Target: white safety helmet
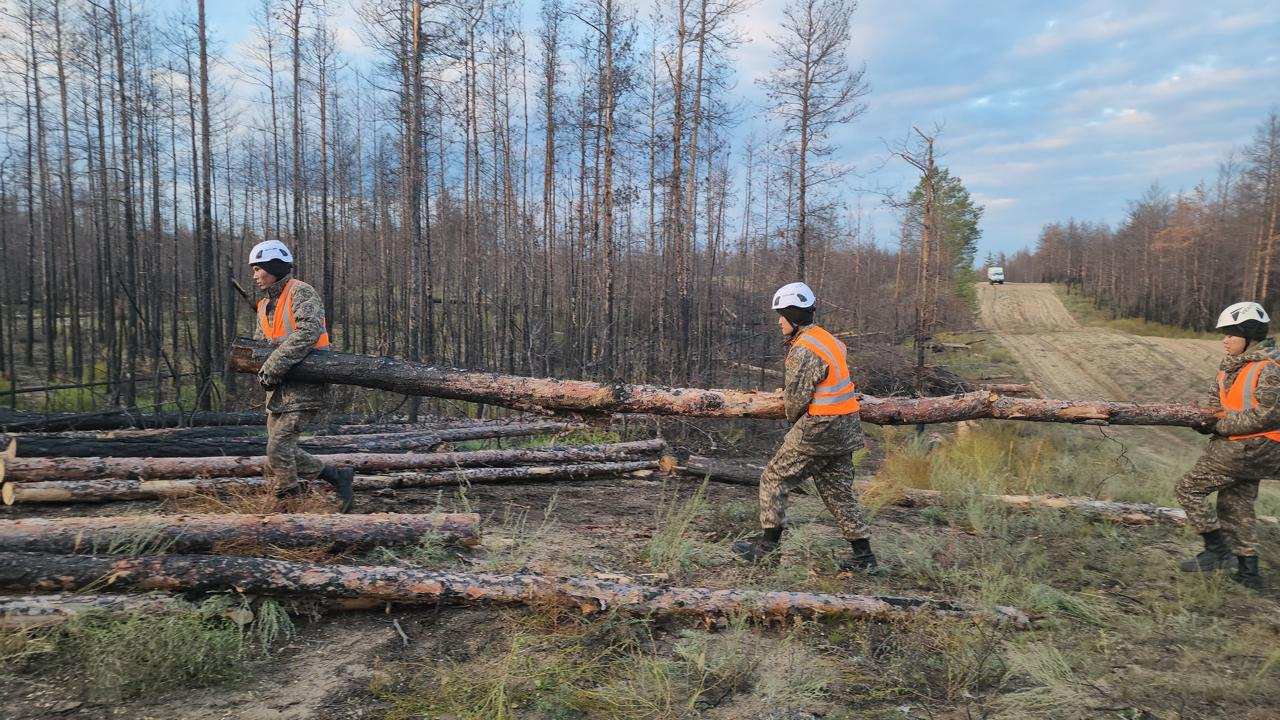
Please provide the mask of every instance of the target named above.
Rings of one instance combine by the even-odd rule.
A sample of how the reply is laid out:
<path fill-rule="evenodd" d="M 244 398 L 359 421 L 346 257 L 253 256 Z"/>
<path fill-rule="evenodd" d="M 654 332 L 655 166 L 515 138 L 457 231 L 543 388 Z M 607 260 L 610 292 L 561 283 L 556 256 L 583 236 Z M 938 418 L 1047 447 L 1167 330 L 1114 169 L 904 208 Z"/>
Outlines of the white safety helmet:
<path fill-rule="evenodd" d="M 1246 301 L 1236 303 L 1223 310 L 1219 317 L 1215 328 L 1219 329 L 1234 326 L 1250 320 L 1256 321 L 1269 325 L 1270 318 L 1263 306 L 1255 302 Z"/>
<path fill-rule="evenodd" d="M 789 307 L 796 307 L 805 309 L 814 307 L 816 300 L 815 295 L 811 288 L 804 282 L 794 282 L 783 286 L 775 292 L 772 302 L 772 310 L 778 310 Z"/>
<path fill-rule="evenodd" d="M 254 265 L 275 260 L 280 260 L 292 265 L 294 261 L 292 254 L 285 244 L 277 240 L 268 240 L 256 244 L 251 250 L 249 256 L 249 264 Z"/>

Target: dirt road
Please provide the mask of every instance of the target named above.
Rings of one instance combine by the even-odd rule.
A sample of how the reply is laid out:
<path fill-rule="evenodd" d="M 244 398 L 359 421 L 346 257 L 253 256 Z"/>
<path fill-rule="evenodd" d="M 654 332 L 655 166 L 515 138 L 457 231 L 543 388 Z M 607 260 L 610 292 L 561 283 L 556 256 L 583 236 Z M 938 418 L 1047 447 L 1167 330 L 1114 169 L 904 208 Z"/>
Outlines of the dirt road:
<path fill-rule="evenodd" d="M 1205 395 L 1207 383 L 1214 373 L 1221 353 L 1219 343 L 1209 340 L 1174 339 L 1132 335 L 1112 329 L 1080 325 L 1061 302 L 1051 284 L 1009 284 L 994 286 L 979 285 L 980 318 L 983 325 L 992 331 L 1046 397 L 1066 399 L 1096 399 L 1156 402 L 1167 401 L 1198 401 Z M 1205 442 L 1191 430 L 1117 428 L 1107 431 L 1129 447 L 1131 454 L 1152 464 L 1164 472 L 1182 472 Z"/>

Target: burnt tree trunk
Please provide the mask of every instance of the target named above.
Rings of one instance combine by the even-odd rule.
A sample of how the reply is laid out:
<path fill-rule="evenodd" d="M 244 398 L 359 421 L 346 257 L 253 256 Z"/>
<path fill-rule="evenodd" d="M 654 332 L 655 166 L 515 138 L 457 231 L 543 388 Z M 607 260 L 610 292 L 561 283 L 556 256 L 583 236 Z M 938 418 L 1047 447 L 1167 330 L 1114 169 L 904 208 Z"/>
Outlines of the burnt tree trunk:
<path fill-rule="evenodd" d="M 34 458 L 0 459 L 0 482 L 77 481 L 111 479 L 179 479 L 233 477 L 248 477 L 262 474 L 265 457 L 220 456 L 197 458 L 123 458 L 101 457 L 75 458 Z M 662 439 L 589 446 L 429 453 L 373 453 L 335 454 L 326 456 L 327 463 L 367 473 L 404 470 L 424 470 L 469 467 L 522 465 L 542 463 L 599 462 L 659 454 L 666 446 Z"/>
<path fill-rule="evenodd" d="M 239 548 L 258 550 L 265 546 L 284 548 L 322 547 L 337 551 L 416 544 L 429 535 L 451 544 L 474 545 L 479 544 L 479 514 L 284 514 L 262 515 L 222 514 L 194 515 L 146 515 L 19 519 L 0 521 L 0 551 L 20 552 L 109 554 L 144 550 L 151 552 L 200 553 L 215 549 L 224 553 Z"/>
<path fill-rule="evenodd" d="M 107 480 L 4 483 L 0 491 L 4 504 L 104 502 L 183 497 L 223 492 L 265 490 L 275 485 L 261 477 L 170 480 L 111 479 Z M 530 483 L 588 480 L 604 476 L 653 471 L 659 467 L 658 460 L 633 460 L 629 461 L 497 468 L 461 468 L 447 472 L 427 473 L 407 473 L 373 476 L 357 476 L 354 485 L 357 491 L 385 489 L 432 487 L 478 484 Z"/>
<path fill-rule="evenodd" d="M 107 577 L 112 589 L 217 592 L 229 590 L 270 596 L 364 600 L 410 604 L 528 604 L 544 609 L 553 604 L 589 613 L 617 611 L 627 614 L 700 618 L 738 614 L 772 620 L 865 618 L 892 619 L 920 614 L 983 619 L 1022 628 L 1030 627 L 1028 616 L 1013 608 L 999 606 L 987 613 L 944 601 L 920 598 L 750 590 L 650 586 L 579 577 L 552 577 L 529 573 L 506 575 L 438 572 L 400 567 L 309 564 L 248 557 L 173 555 L 115 558 L 95 556 L 0 552 L 0 589 L 42 592 L 73 591 L 100 586 Z"/>
<path fill-rule="evenodd" d="M 144 613 L 150 615 L 175 612 L 195 612 L 197 607 L 177 596 L 158 592 L 135 595 L 72 594 L 64 593 L 36 595 L 0 596 L 0 629 L 16 630 L 51 627 L 63 624 L 75 617 L 86 613 L 105 614 L 127 614 Z"/>
<path fill-rule="evenodd" d="M 266 454 L 266 437 L 206 437 L 167 439 L 144 436 L 107 439 L 51 438 L 35 436 L 19 436 L 17 454 L 24 458 L 42 457 L 63 458 L 76 457 L 177 458 L 201 458 L 219 456 L 256 456 Z M 316 436 L 303 439 L 299 445 L 308 452 L 327 455 L 372 452 L 404 452 L 430 450 L 449 442 L 537 435 L 559 432 L 573 427 L 564 423 L 540 422 L 506 425 L 452 428 L 402 433 L 380 433 Z"/>

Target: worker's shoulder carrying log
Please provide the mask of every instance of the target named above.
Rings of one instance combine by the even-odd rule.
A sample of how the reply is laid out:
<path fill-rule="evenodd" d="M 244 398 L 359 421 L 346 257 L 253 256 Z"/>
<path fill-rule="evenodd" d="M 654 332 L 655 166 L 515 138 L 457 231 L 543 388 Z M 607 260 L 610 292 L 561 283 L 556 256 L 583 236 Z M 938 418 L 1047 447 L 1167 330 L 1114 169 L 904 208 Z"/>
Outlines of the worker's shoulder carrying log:
<path fill-rule="evenodd" d="M 1267 359 L 1253 361 L 1245 364 L 1238 370 L 1229 388 L 1226 383 L 1227 375 L 1226 371 L 1218 371 L 1219 398 L 1224 409 L 1230 412 L 1243 412 L 1258 407 L 1257 391 L 1264 371 L 1280 372 L 1280 351 L 1272 351 Z M 1280 429 L 1257 433 L 1229 436 L 1229 440 L 1240 441 L 1258 438 L 1265 438 L 1280 443 Z"/>
<path fill-rule="evenodd" d="M 796 344 L 812 352 L 827 365 L 827 374 L 815 389 L 813 397 L 808 407 L 808 414 L 818 416 L 844 415 L 858 412 L 860 408 L 857 391 L 848 368 L 846 346 L 822 327 L 814 325 L 807 328 L 797 337 Z"/>
<path fill-rule="evenodd" d="M 267 298 L 260 299 L 257 306 L 258 322 L 264 336 L 273 343 L 279 343 L 296 328 L 296 315 L 293 300 L 294 290 L 302 281 L 291 278 L 285 284 L 275 305 L 272 315 L 268 318 L 267 307 L 269 303 Z M 324 330 L 314 347 L 318 349 L 328 348 L 330 342 L 328 332 Z"/>

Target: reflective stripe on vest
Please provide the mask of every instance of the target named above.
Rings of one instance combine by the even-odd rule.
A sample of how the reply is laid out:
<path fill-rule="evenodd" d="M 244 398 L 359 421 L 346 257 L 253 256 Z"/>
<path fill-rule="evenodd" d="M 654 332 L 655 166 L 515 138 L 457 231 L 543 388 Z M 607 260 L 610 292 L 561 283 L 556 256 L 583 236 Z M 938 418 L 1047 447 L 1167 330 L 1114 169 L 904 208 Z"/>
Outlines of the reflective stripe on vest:
<path fill-rule="evenodd" d="M 279 343 L 296 328 L 292 299 L 294 284 L 299 281 L 290 278 L 285 284 L 275 304 L 274 311 L 269 321 L 265 310 L 270 299 L 264 298 L 259 301 L 257 314 L 260 328 L 266 338 L 273 343 Z M 322 330 L 322 334 L 314 346 L 317 350 L 328 347 L 330 342 L 327 330 Z"/>
<path fill-rule="evenodd" d="M 824 380 L 817 385 L 807 410 L 808 414 L 818 416 L 842 415 L 856 413 L 860 407 L 856 387 L 850 376 L 847 364 L 847 353 L 844 344 L 821 327 L 812 326 L 796 337 L 796 343 L 806 348 L 822 359 L 828 369 Z"/>
<path fill-rule="evenodd" d="M 1230 388 L 1225 387 L 1226 373 L 1221 371 L 1218 376 L 1219 396 L 1222 405 L 1228 412 L 1241 412 L 1255 408 L 1258 404 L 1256 392 L 1262 373 L 1266 366 L 1277 362 L 1272 360 L 1263 360 L 1248 363 L 1241 368 Z M 1262 432 L 1228 437 L 1231 440 L 1237 441 L 1265 437 L 1273 441 L 1280 442 L 1280 430 Z"/>

